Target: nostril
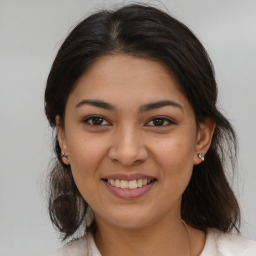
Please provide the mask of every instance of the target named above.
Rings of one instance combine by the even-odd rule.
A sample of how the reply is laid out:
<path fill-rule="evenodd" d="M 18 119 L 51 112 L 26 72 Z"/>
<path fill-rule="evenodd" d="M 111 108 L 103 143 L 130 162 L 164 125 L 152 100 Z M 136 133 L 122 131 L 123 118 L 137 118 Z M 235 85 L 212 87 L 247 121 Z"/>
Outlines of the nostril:
<path fill-rule="evenodd" d="M 108 154 L 112 161 L 119 163 L 125 166 L 131 166 L 135 164 L 138 164 L 144 161 L 148 158 L 148 153 L 146 149 L 141 145 L 136 143 L 132 146 L 131 147 L 131 142 L 129 143 L 121 143 L 112 147 L 109 151 L 109 154 Z"/>

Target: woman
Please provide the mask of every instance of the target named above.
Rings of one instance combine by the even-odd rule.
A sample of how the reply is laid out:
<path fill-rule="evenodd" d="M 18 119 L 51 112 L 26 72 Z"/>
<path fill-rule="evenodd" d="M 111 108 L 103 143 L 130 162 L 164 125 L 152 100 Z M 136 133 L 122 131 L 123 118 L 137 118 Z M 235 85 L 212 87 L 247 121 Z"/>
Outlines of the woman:
<path fill-rule="evenodd" d="M 51 220 L 63 236 L 63 240 L 73 237 L 79 230 L 83 232 L 80 238 L 60 249 L 55 255 L 104 255 L 131 255 L 135 256 L 168 255 L 256 255 L 256 244 L 229 232 L 233 229 L 239 230 L 240 212 L 238 204 L 225 176 L 224 167 L 225 155 L 234 160 L 236 140 L 232 126 L 216 107 L 217 90 L 212 64 L 203 46 L 187 27 L 167 14 L 150 6 L 138 5 L 130 5 L 114 11 L 102 11 L 92 15 L 77 25 L 60 48 L 49 75 L 45 95 L 45 111 L 50 124 L 56 131 L 55 151 L 58 161 L 51 171 L 49 209 Z"/>

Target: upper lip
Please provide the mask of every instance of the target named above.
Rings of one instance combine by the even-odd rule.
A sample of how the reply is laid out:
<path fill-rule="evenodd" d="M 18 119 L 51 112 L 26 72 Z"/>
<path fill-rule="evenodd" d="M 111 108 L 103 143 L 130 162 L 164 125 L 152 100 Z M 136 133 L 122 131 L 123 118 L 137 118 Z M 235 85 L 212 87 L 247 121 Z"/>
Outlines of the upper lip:
<path fill-rule="evenodd" d="M 132 173 L 134 174 L 115 174 L 109 175 L 102 177 L 102 179 L 106 179 L 107 180 L 112 179 L 117 180 L 117 179 L 121 180 L 125 180 L 129 181 L 132 180 L 145 179 L 149 179 L 151 180 L 156 179 L 155 177 L 144 174 L 136 173 Z"/>

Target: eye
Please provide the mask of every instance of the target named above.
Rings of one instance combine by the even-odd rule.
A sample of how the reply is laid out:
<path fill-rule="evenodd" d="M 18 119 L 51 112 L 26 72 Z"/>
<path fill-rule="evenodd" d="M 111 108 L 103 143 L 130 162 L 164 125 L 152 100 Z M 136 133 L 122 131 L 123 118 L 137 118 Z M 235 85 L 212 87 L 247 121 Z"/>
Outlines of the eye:
<path fill-rule="evenodd" d="M 174 122 L 174 121 L 168 118 L 164 117 L 156 117 L 154 118 L 153 118 L 145 125 L 150 126 L 161 127 L 168 126 L 175 123 Z"/>
<path fill-rule="evenodd" d="M 107 126 L 111 124 L 106 120 L 106 119 L 101 116 L 95 115 L 91 116 L 90 116 L 84 119 L 83 122 L 84 123 L 85 123 L 92 126 Z"/>

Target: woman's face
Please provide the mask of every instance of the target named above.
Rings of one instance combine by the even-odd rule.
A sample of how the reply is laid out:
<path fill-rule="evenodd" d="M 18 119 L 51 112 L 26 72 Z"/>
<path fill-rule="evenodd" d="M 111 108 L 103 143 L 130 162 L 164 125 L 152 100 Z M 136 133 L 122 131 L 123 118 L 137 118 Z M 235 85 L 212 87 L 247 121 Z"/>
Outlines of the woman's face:
<path fill-rule="evenodd" d="M 139 228 L 150 225 L 169 218 L 180 218 L 181 197 L 189 182 L 194 164 L 198 164 L 200 160 L 197 155 L 200 152 L 205 153 L 210 143 L 211 131 L 204 125 L 197 130 L 194 113 L 187 99 L 179 89 L 178 83 L 162 64 L 149 60 L 123 55 L 110 55 L 102 57 L 90 67 L 77 83 L 69 96 L 66 106 L 65 113 L 64 129 L 57 127 L 59 140 L 62 152 L 68 154 L 74 180 L 82 196 L 94 211 L 96 222 L 124 228 Z"/>

